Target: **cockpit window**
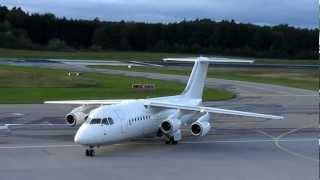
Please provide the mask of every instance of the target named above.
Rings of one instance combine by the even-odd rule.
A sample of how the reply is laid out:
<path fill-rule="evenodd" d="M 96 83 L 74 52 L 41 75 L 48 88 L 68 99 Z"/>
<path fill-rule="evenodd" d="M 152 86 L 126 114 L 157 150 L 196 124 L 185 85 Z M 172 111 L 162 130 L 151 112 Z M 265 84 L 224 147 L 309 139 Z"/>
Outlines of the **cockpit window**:
<path fill-rule="evenodd" d="M 114 122 L 112 118 L 109 117 L 107 118 L 102 119 L 102 122 L 101 123 L 106 125 L 110 125 L 114 124 Z"/>
<path fill-rule="evenodd" d="M 102 119 L 102 124 L 109 125 L 108 119 L 107 118 L 103 118 L 105 119 Z"/>
<path fill-rule="evenodd" d="M 112 118 L 108 117 L 108 120 L 110 125 L 114 124 L 114 122 Z"/>
<path fill-rule="evenodd" d="M 91 120 L 90 124 L 100 124 L 101 120 L 102 119 L 95 118 Z"/>

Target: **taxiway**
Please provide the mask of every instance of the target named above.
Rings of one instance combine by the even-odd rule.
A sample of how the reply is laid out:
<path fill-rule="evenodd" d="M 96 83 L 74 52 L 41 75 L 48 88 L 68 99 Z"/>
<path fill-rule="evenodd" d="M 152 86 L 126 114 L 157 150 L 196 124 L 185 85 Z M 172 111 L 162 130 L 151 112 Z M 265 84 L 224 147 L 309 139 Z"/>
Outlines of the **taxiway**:
<path fill-rule="evenodd" d="M 12 123 L 35 124 L 49 123 L 57 125 L 45 127 L 41 126 L 17 127 L 11 130 L 11 135 L 4 137 L 0 137 L 0 178 L 5 180 L 18 179 L 78 179 L 185 179 L 199 179 L 244 180 L 258 179 L 267 180 L 278 179 L 285 180 L 318 179 L 319 163 L 318 139 L 319 99 L 318 92 L 278 86 L 255 83 L 208 78 L 206 84 L 210 87 L 218 87 L 230 90 L 237 94 L 237 98 L 229 101 L 213 102 L 206 102 L 206 105 L 248 111 L 281 115 L 286 118 L 281 121 L 259 121 L 244 118 L 221 116 L 214 116 L 212 120 L 213 129 L 207 137 L 201 138 L 191 137 L 186 128 L 184 132 L 185 138 L 177 146 L 167 145 L 160 139 L 155 138 L 136 139 L 123 143 L 99 148 L 95 157 L 84 157 L 84 148 L 73 143 L 73 138 L 76 128 L 63 126 L 63 116 L 73 108 L 72 106 L 46 105 L 39 104 L 29 105 L 0 105 L 0 124 Z M 78 65 L 71 68 L 88 71 L 98 71 L 102 73 L 159 79 L 183 82 L 188 81 L 186 76 L 131 72 L 114 70 L 91 69 Z M 54 64 L 55 68 L 70 68 L 70 65 Z M 38 66 L 48 67 L 45 63 Z"/>

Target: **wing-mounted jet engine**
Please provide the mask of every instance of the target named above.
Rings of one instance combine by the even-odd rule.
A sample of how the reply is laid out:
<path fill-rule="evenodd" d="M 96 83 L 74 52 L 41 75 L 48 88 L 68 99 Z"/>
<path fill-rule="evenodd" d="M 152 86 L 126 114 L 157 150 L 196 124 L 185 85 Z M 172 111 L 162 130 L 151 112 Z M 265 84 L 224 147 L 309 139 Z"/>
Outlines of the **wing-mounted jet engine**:
<path fill-rule="evenodd" d="M 168 119 L 164 121 L 161 123 L 161 127 L 160 127 L 162 132 L 166 134 L 168 134 L 179 130 L 181 126 L 182 122 L 181 124 L 181 120 L 174 118 L 172 119 Z"/>
<path fill-rule="evenodd" d="M 177 144 L 178 141 L 182 139 L 181 131 L 180 127 L 181 129 L 182 122 L 179 118 L 181 114 L 179 110 L 177 113 L 171 116 L 167 119 L 162 122 L 160 126 L 160 130 L 161 130 L 163 134 L 165 134 L 168 139 L 166 142 L 166 144 Z"/>
<path fill-rule="evenodd" d="M 206 115 L 201 116 L 198 120 L 193 123 L 192 123 L 191 127 L 191 131 L 192 135 L 197 136 L 203 136 L 207 135 L 211 128 L 211 126 L 209 122 L 210 120 L 210 114 L 208 113 L 204 114 Z"/>
<path fill-rule="evenodd" d="M 93 109 L 97 108 L 97 106 L 89 105 L 83 105 L 74 109 L 69 113 L 65 116 L 65 120 L 66 124 L 67 124 L 72 127 L 77 126 L 75 125 L 80 125 L 85 122 L 86 119 L 88 115 Z"/>

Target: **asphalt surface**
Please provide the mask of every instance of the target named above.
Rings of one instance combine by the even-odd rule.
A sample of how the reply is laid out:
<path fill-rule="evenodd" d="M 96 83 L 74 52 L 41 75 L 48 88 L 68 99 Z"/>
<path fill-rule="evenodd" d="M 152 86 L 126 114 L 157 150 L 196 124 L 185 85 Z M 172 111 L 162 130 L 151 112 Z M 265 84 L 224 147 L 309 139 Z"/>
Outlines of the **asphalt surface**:
<path fill-rule="evenodd" d="M 213 102 L 207 102 L 206 105 L 248 111 L 281 115 L 286 118 L 281 121 L 271 121 L 225 116 L 214 116 L 212 120 L 213 129 L 208 136 L 201 138 L 192 137 L 185 128 L 183 141 L 175 146 L 164 144 L 163 140 L 151 138 L 137 139 L 119 144 L 99 148 L 93 158 L 84 156 L 84 148 L 73 144 L 73 138 L 76 128 L 72 128 L 61 125 L 49 126 L 39 126 L 35 125 L 16 127 L 11 130 L 11 135 L 4 137 L 0 137 L 0 179 L 95 179 L 211 179 L 242 180 L 251 179 L 279 179 L 283 180 L 290 179 L 318 179 L 319 165 L 318 137 L 319 99 L 317 92 L 292 88 L 254 83 L 215 79 L 209 78 L 206 86 L 224 88 L 237 93 L 237 98 L 229 101 Z M 62 124 L 64 115 L 71 110 L 73 106 L 43 105 L 0 105 L 0 124 L 10 123 L 37 124 L 49 123 L 56 124 Z M 141 73 L 112 70 L 96 70 L 103 73 L 152 78 L 185 82 L 188 77 L 175 75 L 165 75 L 150 73 Z M 73 69 L 89 71 L 97 71 L 81 66 L 72 65 Z M 68 65 L 55 64 L 54 68 L 69 68 Z M 44 63 L 38 66 L 49 66 Z"/>

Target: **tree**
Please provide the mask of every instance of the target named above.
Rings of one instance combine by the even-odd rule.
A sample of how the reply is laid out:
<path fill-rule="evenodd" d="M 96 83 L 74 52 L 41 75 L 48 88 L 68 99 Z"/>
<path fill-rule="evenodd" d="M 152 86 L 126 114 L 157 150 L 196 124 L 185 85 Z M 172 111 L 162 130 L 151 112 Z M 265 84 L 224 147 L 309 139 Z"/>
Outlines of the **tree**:
<path fill-rule="evenodd" d="M 295 28 L 285 24 L 281 24 L 276 26 L 260 26 L 252 24 L 237 23 L 233 20 L 216 22 L 210 19 L 199 19 L 188 21 L 175 22 L 166 24 L 158 23 L 142 23 L 119 21 L 121 22 L 111 22 L 103 21 L 97 18 L 90 20 L 85 20 L 61 18 L 49 13 L 43 14 L 29 14 L 25 12 L 20 8 L 15 8 L 9 9 L 4 6 L 0 6 L 0 23 L 8 22 L 11 26 L 7 32 L 7 37 L 2 33 L 0 47 L 22 47 L 26 48 L 32 43 L 31 49 L 35 47 L 34 45 L 45 46 L 49 44 L 48 48 L 57 49 L 69 48 L 68 46 L 79 49 L 86 48 L 116 50 L 125 51 L 129 50 L 136 51 L 155 51 L 170 52 L 193 53 L 201 53 L 242 56 L 281 58 L 291 58 L 318 59 L 318 29 Z M 23 46 L 24 43 L 29 45 Z"/>
<path fill-rule="evenodd" d="M 55 39 L 51 39 L 48 44 L 48 49 L 51 50 L 57 51 L 58 50 L 70 50 L 70 47 L 68 46 L 67 45 L 65 42 L 57 38 L 53 38 Z"/>

